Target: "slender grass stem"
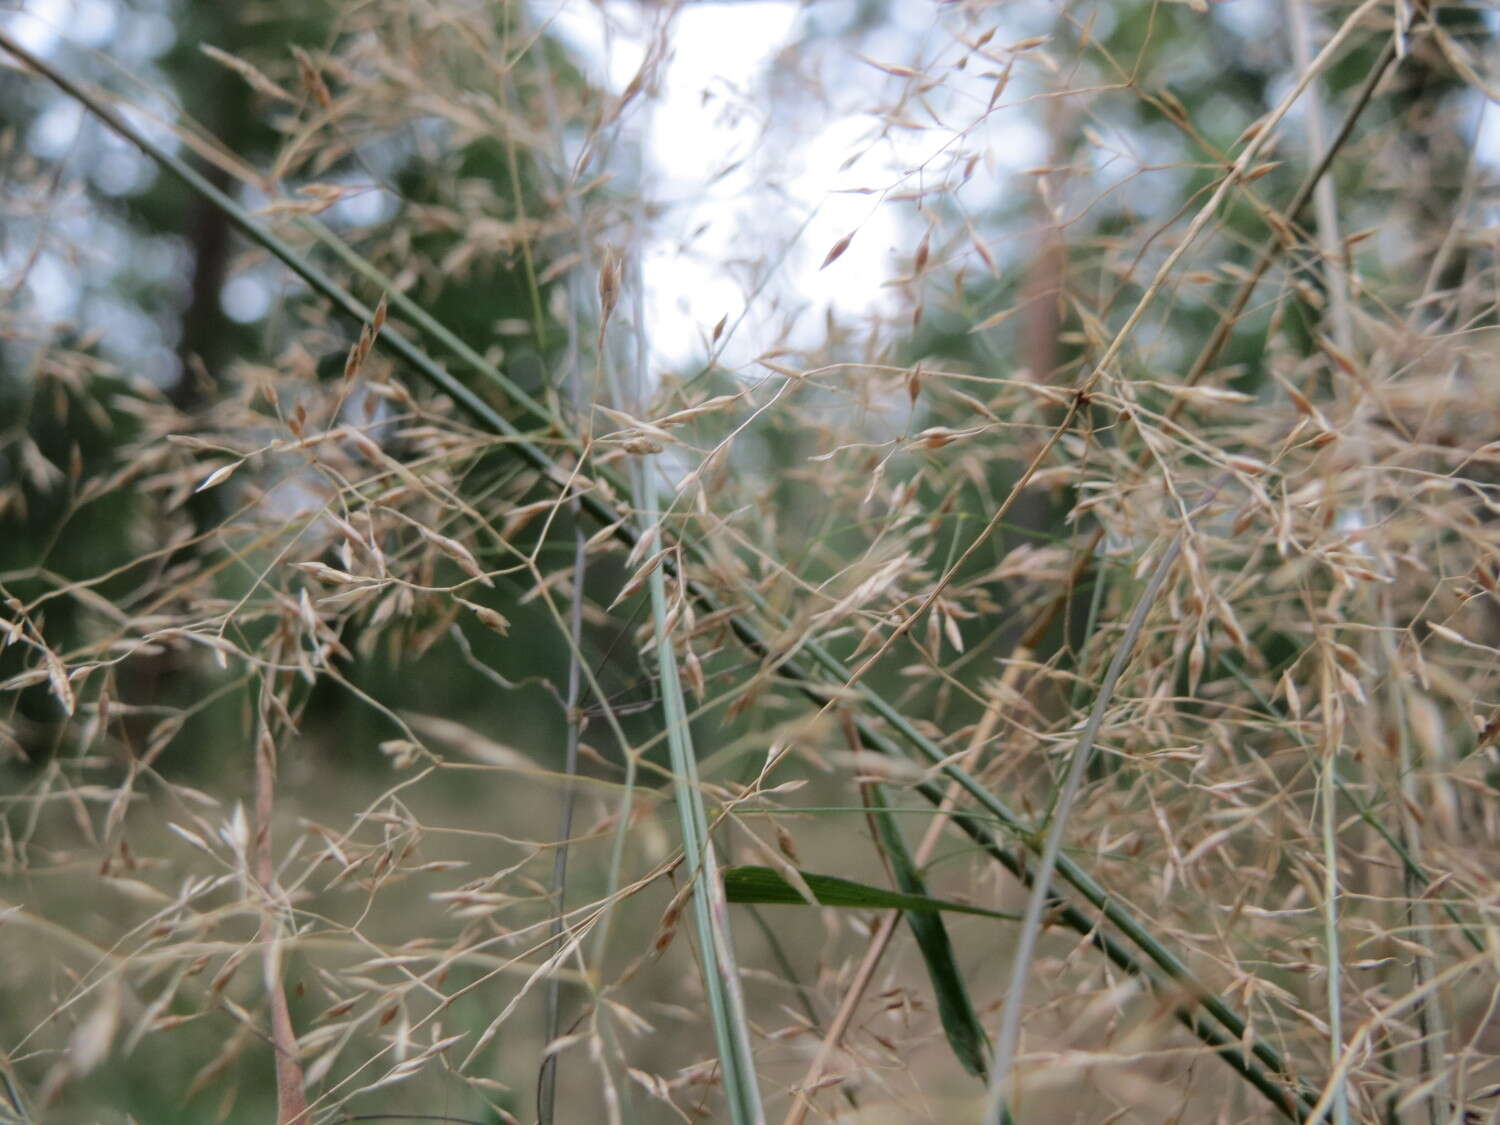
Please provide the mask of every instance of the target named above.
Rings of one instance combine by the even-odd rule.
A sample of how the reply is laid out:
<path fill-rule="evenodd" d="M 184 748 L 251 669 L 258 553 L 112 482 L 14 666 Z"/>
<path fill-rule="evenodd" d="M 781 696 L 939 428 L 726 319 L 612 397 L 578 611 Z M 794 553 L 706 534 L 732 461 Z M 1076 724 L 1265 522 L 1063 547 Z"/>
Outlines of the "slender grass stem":
<path fill-rule="evenodd" d="M 587 569 L 586 535 L 578 522 L 580 511 L 575 495 L 569 501 L 573 522 L 573 588 L 569 610 L 568 631 L 570 642 L 565 701 L 567 734 L 564 758 L 565 784 L 558 828 L 558 844 L 549 888 L 556 913 L 552 933 L 554 939 L 561 934 L 566 898 L 569 845 L 576 811 L 578 756 L 583 723 L 580 705 L 583 615 Z M 554 1052 L 544 1060 L 539 1077 L 538 1098 L 538 1125 L 552 1125 L 555 1104 L 557 1056 Z M 561 1031 L 560 981 L 554 978 L 548 981 L 545 994 L 544 1043 L 552 1043 Z M 576 370 L 570 363 L 569 391 L 576 405 L 582 395 Z M 571 323 L 569 338 L 569 353 L 576 353 L 576 323 Z"/>
<path fill-rule="evenodd" d="M 1334 743 L 1325 748 L 1319 779 L 1320 832 L 1324 870 L 1323 905 L 1330 1067 L 1336 1066 L 1343 1049 L 1342 964 L 1339 924 L 1340 887 L 1336 814 L 1336 793 L 1340 780 L 1340 747 Z M 1349 353 L 1355 344 L 1349 310 L 1349 288 L 1344 266 L 1333 183 L 1325 176 L 1315 185 L 1314 198 L 1318 241 L 1324 256 L 1324 279 L 1330 296 L 1329 317 L 1337 345 Z M 1299 67 L 1307 66 L 1312 47 L 1307 7 L 1303 0 L 1287 0 L 1294 60 Z M 1321 82 L 1321 78 L 1307 85 L 1304 121 L 1310 151 L 1317 152 L 1324 150 Z M 1340 1080 L 1333 1090 L 1332 1125 L 1349 1125 L 1347 1084 Z"/>
<path fill-rule="evenodd" d="M 1051 882 L 1059 860 L 1063 836 L 1102 722 L 1126 663 L 1155 602 L 1182 551 L 1184 541 L 1191 529 L 1191 519 L 1209 505 L 1222 485 L 1221 480 L 1195 508 L 1159 560 L 1138 601 L 1100 685 L 1095 702 L 1071 758 L 1067 774 L 1055 804 L 1012 957 L 1012 967 L 995 1048 L 986 1121 L 1001 1122 L 1019 1041 L 1026 986 L 1040 933 L 1043 912 L 1051 897 Z"/>
<path fill-rule="evenodd" d="M 1335 816 L 1338 750 L 1331 746 L 1325 755 L 1320 777 L 1321 835 L 1324 865 L 1324 937 L 1328 968 L 1326 981 L 1327 1011 L 1329 1034 L 1330 1065 L 1335 1068 L 1343 1051 L 1343 1033 L 1341 987 L 1342 973 L 1339 932 L 1339 910 L 1340 888 L 1338 869 L 1337 829 Z M 1332 1118 L 1334 1125 L 1348 1125 L 1348 1099 L 1346 1083 L 1340 1078 L 1333 1087 Z"/>

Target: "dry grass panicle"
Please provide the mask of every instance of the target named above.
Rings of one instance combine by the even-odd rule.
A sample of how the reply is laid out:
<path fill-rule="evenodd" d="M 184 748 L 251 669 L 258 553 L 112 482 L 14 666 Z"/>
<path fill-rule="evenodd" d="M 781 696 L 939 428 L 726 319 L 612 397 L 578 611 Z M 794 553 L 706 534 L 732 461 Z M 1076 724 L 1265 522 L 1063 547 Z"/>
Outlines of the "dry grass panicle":
<path fill-rule="evenodd" d="M 192 393 L 162 391 L 116 315 L 80 299 L 72 325 L 46 315 L 53 275 L 118 286 L 76 216 L 89 171 L 5 138 L 7 225 L 30 251 L 1 253 L 0 387 L 14 406 L 0 430 L 0 799 L 0 1121 L 263 1120 L 309 1125 L 387 1113 L 488 1121 L 857 1120 L 1487 1120 L 1499 1079 L 1492 957 L 1500 649 L 1493 160 L 1472 142 L 1490 25 L 1417 5 L 1287 3 L 1285 45 L 1247 5 L 894 5 L 879 17 L 795 12 L 758 69 L 700 55 L 706 34 L 753 36 L 713 5 L 535 7 L 382 1 L 342 8 L 320 39 L 203 54 L 249 91 L 274 151 L 252 161 L 181 116 L 147 118 L 129 74 L 61 48 L 36 53 L 6 24 L 7 81 L 74 106 L 239 231 L 230 268 L 267 306 L 223 362 L 182 355 Z"/>

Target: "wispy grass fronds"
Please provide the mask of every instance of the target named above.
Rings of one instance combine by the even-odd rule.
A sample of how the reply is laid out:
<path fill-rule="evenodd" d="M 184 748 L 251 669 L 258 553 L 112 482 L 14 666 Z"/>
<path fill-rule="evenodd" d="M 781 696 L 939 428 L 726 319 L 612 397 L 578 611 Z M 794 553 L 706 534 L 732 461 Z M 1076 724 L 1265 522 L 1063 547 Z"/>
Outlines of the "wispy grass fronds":
<path fill-rule="evenodd" d="M 1495 562 L 1497 256 L 1486 225 L 1495 176 L 1480 121 L 1494 29 L 1458 7 L 1142 5 L 606 6 L 372 2 L 353 6 L 260 5 L 252 22 L 194 5 L 167 53 L 128 5 L 109 48 L 83 53 L 24 13 L 0 28 L 0 170 L 0 926 L 9 937 L 0 977 L 0 1117 L 331 1121 L 424 1115 L 466 1121 L 893 1120 L 1479 1120 L 1500 1075 L 1492 961 L 1500 578 Z"/>
<path fill-rule="evenodd" d="M 801 646 L 837 682 L 849 684 L 921 754 L 955 780 L 975 800 L 1034 847 L 1039 845 L 1020 819 L 973 778 L 950 763 L 938 747 L 902 717 L 899 712 L 860 682 L 860 673 L 846 668 L 810 639 Z M 571 485 L 571 476 L 537 446 L 523 439 L 518 428 L 468 391 L 420 349 L 385 326 L 374 337 L 473 412 L 477 418 L 511 440 L 514 447 L 555 482 Z M 1167 973 L 1188 983 L 1192 979 L 1183 963 L 1078 868 L 1064 860 L 1059 863 L 1060 874 L 1110 918 Z M 253 221 L 205 182 L 205 195 L 232 210 L 248 235 L 269 240 L 268 247 L 321 292 L 336 297 L 339 305 L 353 315 L 372 318 L 374 314 L 278 241 L 261 230 Z M 582 492 L 578 500 L 604 527 L 633 546 L 641 542 L 661 542 L 659 535 L 635 536 L 623 520 L 592 492 Z M 1211 998 L 1205 1001 L 1209 1011 L 1233 1037 L 1244 1035 L 1245 1022 L 1225 1005 Z M 777 672 L 804 686 L 815 701 L 823 697 L 796 662 L 784 658 L 776 664 Z M 738 616 L 728 622 L 755 653 L 770 651 L 755 627 Z M 1258 1043 L 1254 1051 L 1277 1073 L 1286 1070 L 1274 1049 Z M 163 152 L 164 163 L 196 186 L 200 178 Z M 748 603 L 774 621 L 778 616 L 752 591 L 746 591 Z M 668 549 L 658 548 L 651 581 L 661 566 L 671 566 Z M 135 132 L 105 109 L 106 119 L 133 138 Z M 493 366 L 481 360 L 481 372 L 506 383 Z M 861 732 L 868 744 L 890 746 Z M 688 587 L 696 596 L 704 597 L 702 587 Z M 1065 424 L 1052 431 L 1056 437 L 1065 432 Z M 443 342 L 451 342 L 451 334 L 438 333 Z M 709 599 L 706 607 L 713 613 L 718 607 Z M 430 317 L 419 321 L 430 329 Z"/>

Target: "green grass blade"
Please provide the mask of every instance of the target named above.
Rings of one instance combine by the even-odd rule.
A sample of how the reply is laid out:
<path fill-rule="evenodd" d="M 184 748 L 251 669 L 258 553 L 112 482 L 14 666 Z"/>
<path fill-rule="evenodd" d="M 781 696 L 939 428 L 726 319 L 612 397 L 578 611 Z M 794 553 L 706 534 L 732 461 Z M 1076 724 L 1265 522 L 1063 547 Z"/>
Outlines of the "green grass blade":
<path fill-rule="evenodd" d="M 819 905 L 835 908 L 876 910 L 895 909 L 931 916 L 944 911 L 1015 921 L 1020 916 L 954 901 L 935 898 L 920 892 L 910 893 L 897 892 L 835 876 L 818 874 L 799 870 L 798 874 L 806 883 Z M 768 905 L 809 905 L 797 888 L 775 869 L 756 865 L 741 865 L 724 869 L 722 875 L 726 898 L 730 903 Z"/>
<path fill-rule="evenodd" d="M 945 1033 L 957 1059 L 967 1072 L 984 1080 L 987 1074 L 991 1047 L 958 967 L 949 936 L 940 913 L 905 910 L 904 917 L 914 936 L 928 973 Z M 876 811 L 873 819 L 882 847 L 890 863 L 897 884 L 906 896 L 925 898 L 925 886 L 902 837 L 894 817 L 884 814 L 888 808 L 881 785 L 869 786 L 869 800 Z"/>
<path fill-rule="evenodd" d="M 749 1040 L 748 1024 L 729 935 L 729 922 L 701 793 L 688 721 L 688 711 L 678 672 L 674 648 L 666 622 L 668 608 L 664 577 L 659 566 L 650 576 L 650 597 L 656 632 L 660 682 L 686 866 L 696 884 L 691 907 L 702 960 L 702 972 L 723 1073 L 723 1086 L 734 1125 L 760 1125 L 764 1120 Z"/>

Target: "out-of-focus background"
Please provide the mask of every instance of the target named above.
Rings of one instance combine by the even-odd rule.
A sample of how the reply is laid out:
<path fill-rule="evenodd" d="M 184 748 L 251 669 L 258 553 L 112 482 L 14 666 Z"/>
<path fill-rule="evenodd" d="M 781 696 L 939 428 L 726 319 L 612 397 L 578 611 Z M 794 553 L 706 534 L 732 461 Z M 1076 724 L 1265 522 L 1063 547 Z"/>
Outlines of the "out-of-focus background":
<path fill-rule="evenodd" d="M 1290 1061 L 1275 1081 L 1370 1120 L 1473 1120 L 1491 1072 L 1493 974 L 1470 963 L 1487 924 L 1493 834 L 1493 538 L 1495 13 L 1484 6 L 1314 3 L 555 2 L 27 0 L 1 10 L 0 133 L 0 1051 L 0 1121 L 277 1121 L 290 1054 L 315 1122 L 425 1114 L 474 1121 L 731 1119 L 685 904 L 669 727 L 677 679 L 722 862 L 899 884 L 867 806 L 879 790 L 935 897 L 1019 912 L 1027 890 L 956 831 L 929 834 L 932 762 L 882 762 L 852 723 L 899 729 L 851 684 L 886 699 L 939 756 L 965 765 L 1039 832 L 1121 640 L 1140 647 L 1107 711 L 1065 847 Z M 925 946 L 901 926 L 854 991 L 883 912 L 805 904 L 730 906 L 760 1095 L 771 1117 L 799 1111 L 860 1121 L 978 1119 L 985 1095 Z M 1171 1021 L 1172 1004 L 1073 937 L 1049 930 L 1034 964 L 1018 1120 L 1271 1120 L 1271 1104 Z M 1014 922 L 943 913 L 970 1021 L 994 1035 L 1015 947 Z M 79 92 L 216 187 L 264 238 L 99 118 Z M 1179 526 L 1184 557 L 1140 631 L 1125 624 Z M 277 256 L 282 247 L 364 303 L 352 318 Z M 372 343 L 382 315 L 456 384 Z M 811 703 L 777 675 L 807 664 L 824 680 Z M 553 1039 L 557 1105 L 538 1109 L 538 1075 Z M 1288 206 L 1331 143 L 1324 193 Z M 680 665 L 663 686 L 662 635 Z"/>

